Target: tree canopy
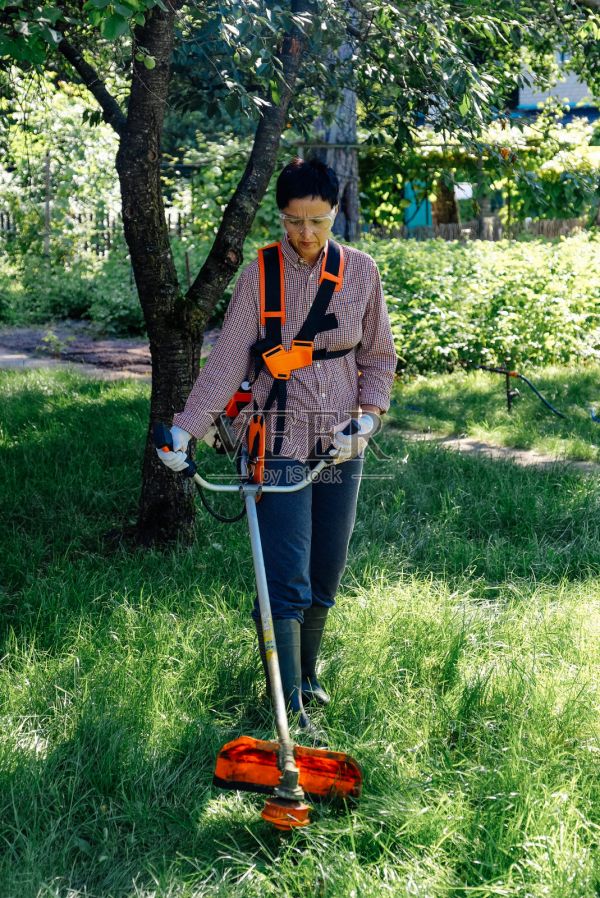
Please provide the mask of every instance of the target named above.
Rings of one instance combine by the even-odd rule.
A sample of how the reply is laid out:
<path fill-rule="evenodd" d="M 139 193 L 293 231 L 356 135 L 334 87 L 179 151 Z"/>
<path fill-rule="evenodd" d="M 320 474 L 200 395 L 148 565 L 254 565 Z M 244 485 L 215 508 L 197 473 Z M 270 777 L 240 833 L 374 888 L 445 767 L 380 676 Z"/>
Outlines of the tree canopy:
<path fill-rule="evenodd" d="M 550 79 L 556 50 L 570 55 L 570 64 L 593 85 L 597 85 L 600 24 L 596 0 L 497 0 L 492 9 L 486 0 L 420 0 L 414 3 L 361 0 L 292 0 L 284 4 L 261 0 L 213 0 L 201 5 L 183 0 L 73 0 L 0 0 L 0 65 L 4 73 L 4 92 L 10 94 L 12 73 L 56 72 L 56 84 L 84 86 L 95 99 L 100 117 L 119 135 L 116 168 L 120 186 L 123 226 L 154 360 L 150 421 L 166 421 L 183 406 L 197 372 L 202 333 L 213 308 L 243 260 L 243 244 L 275 169 L 282 135 L 288 124 L 307 137 L 316 117 L 331 121 L 345 91 L 355 91 L 368 143 L 396 153 L 412 143 L 424 120 L 438 134 L 461 134 L 463 142 L 478 140 L 483 126 L 503 113 L 509 94 L 532 73 Z M 246 119 L 254 137 L 246 167 L 227 205 L 208 257 L 185 291 L 179 281 L 165 219 L 161 164 L 165 115 L 176 109 L 194 109 L 221 126 Z M 172 532 L 174 522 L 189 532 L 193 509 L 192 491 L 160 470 L 148 431 L 139 524 L 144 539 Z"/>

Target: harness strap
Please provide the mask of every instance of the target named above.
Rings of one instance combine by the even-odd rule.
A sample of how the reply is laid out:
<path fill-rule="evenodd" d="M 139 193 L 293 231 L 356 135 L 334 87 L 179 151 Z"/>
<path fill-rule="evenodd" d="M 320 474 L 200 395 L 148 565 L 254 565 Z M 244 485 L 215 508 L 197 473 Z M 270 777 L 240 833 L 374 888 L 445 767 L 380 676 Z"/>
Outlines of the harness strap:
<path fill-rule="evenodd" d="M 253 353 L 255 361 L 253 383 L 257 378 L 264 364 L 263 353 L 282 344 L 282 325 L 285 321 L 284 274 L 283 256 L 280 242 L 259 249 L 259 270 L 261 323 L 265 328 L 265 338 L 254 344 Z M 334 293 L 341 289 L 343 282 L 344 259 L 343 248 L 330 239 L 322 266 L 319 287 L 307 317 L 294 340 L 312 342 L 318 333 L 330 331 L 338 327 L 337 316 L 326 312 Z M 276 404 L 275 439 L 273 445 L 273 454 L 278 455 L 281 450 L 285 425 L 285 411 L 287 400 L 287 381 L 274 378 L 272 386 L 263 409 L 266 413 Z M 352 349 L 332 351 L 321 349 L 312 351 L 312 359 L 325 359 L 341 357 L 349 353 Z M 254 399 L 254 410 L 259 411 L 257 403 Z"/>
<path fill-rule="evenodd" d="M 276 242 L 260 249 L 258 253 L 260 293 L 260 324 L 269 330 L 271 325 L 275 325 L 275 331 L 281 333 L 281 327 L 285 322 L 284 279 L 284 272 L 283 255 L 280 242 Z"/>
<path fill-rule="evenodd" d="M 333 313 L 327 314 L 327 310 L 334 293 L 341 286 L 340 276 L 343 269 L 343 254 L 340 246 L 336 243 L 329 241 L 327 254 L 325 258 L 318 290 L 309 312 L 300 330 L 294 339 L 299 340 L 314 340 L 317 333 L 335 329 L 338 325 L 337 317 Z"/>

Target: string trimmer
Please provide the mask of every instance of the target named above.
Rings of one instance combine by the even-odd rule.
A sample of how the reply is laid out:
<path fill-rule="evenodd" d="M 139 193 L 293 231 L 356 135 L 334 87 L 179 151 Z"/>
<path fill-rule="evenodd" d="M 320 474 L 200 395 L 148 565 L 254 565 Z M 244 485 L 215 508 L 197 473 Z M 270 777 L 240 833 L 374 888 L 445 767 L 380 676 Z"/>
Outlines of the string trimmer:
<path fill-rule="evenodd" d="M 209 483 L 200 476 L 193 460 L 187 458 L 187 468 L 182 475 L 193 478 L 198 487 L 217 492 L 238 493 L 245 502 L 256 581 L 262 628 L 267 660 L 278 741 L 259 740 L 249 736 L 242 736 L 224 745 L 217 755 L 213 783 L 222 788 L 263 793 L 268 795 L 261 817 L 282 831 L 310 824 L 308 801 L 328 799 L 336 801 L 356 801 L 361 793 L 362 776 L 359 766 L 349 755 L 324 749 L 296 746 L 291 738 L 281 679 L 256 508 L 256 504 L 262 493 L 298 491 L 310 484 L 332 460 L 321 460 L 299 483 L 287 486 L 265 485 L 251 480 L 248 451 L 244 448 L 241 457 L 241 480 L 239 485 Z M 157 424 L 152 431 L 156 447 L 172 452 L 173 446 L 170 430 L 165 425 Z"/>

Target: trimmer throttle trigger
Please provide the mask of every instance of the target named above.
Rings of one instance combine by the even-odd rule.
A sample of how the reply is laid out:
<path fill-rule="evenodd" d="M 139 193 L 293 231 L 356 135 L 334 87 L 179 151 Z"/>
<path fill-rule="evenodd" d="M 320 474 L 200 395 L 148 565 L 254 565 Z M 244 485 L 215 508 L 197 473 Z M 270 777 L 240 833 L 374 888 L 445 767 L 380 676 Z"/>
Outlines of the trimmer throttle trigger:
<path fill-rule="evenodd" d="M 168 452 L 173 451 L 173 442 L 170 429 L 165 425 L 161 423 L 154 423 L 152 430 L 153 440 L 156 448 Z M 187 468 L 182 472 L 184 477 L 193 477 L 196 473 L 197 469 L 194 461 L 186 456 Z"/>

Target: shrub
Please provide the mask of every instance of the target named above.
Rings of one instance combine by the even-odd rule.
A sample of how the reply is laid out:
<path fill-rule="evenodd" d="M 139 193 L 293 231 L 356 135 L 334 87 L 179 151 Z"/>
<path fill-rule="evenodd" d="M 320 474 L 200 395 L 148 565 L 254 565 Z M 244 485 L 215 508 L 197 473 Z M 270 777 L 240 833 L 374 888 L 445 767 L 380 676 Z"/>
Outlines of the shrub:
<path fill-rule="evenodd" d="M 397 348 L 405 369 L 418 372 L 449 370 L 462 360 L 478 363 L 499 363 L 508 358 L 511 364 L 548 364 L 600 356 L 600 238 L 592 233 L 583 232 L 554 242 L 541 240 L 461 243 L 436 240 L 419 242 L 400 240 L 366 240 L 360 245 L 376 259 L 381 273 Z"/>

